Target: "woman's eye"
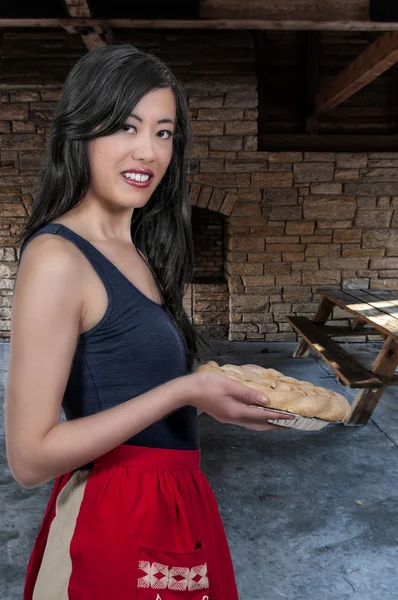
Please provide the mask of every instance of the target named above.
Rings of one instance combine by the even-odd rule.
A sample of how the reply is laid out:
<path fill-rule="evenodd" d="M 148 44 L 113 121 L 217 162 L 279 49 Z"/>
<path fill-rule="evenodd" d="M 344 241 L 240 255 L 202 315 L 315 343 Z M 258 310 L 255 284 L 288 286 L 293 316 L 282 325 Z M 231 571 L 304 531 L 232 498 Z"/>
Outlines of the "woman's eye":
<path fill-rule="evenodd" d="M 168 130 L 162 130 L 158 132 L 157 135 L 163 139 L 165 139 L 165 140 L 169 139 L 173 136 L 173 132 L 172 132 Z"/>
<path fill-rule="evenodd" d="M 136 127 L 134 125 L 128 124 L 126 124 L 122 126 L 122 131 L 130 133 L 131 131 L 136 132 Z"/>

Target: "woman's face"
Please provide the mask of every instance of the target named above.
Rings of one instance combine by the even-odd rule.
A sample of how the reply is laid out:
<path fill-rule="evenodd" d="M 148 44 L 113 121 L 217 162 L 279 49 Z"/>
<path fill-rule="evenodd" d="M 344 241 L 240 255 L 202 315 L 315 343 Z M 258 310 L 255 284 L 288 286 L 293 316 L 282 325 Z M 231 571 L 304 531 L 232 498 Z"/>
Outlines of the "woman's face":
<path fill-rule="evenodd" d="M 110 204 L 123 208 L 138 208 L 145 205 L 164 175 L 171 160 L 173 148 L 173 136 L 176 118 L 176 105 L 173 91 L 169 88 L 162 88 L 151 91 L 138 102 L 121 130 L 111 135 L 97 138 L 89 142 L 88 149 L 91 172 L 91 181 L 89 194 Z"/>

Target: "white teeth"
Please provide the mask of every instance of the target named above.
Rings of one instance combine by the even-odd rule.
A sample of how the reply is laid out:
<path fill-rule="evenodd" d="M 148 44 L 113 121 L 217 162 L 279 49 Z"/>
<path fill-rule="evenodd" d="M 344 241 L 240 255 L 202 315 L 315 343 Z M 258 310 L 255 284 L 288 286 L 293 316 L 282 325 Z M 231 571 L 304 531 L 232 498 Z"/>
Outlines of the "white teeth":
<path fill-rule="evenodd" d="M 149 175 L 144 174 L 134 173 L 126 172 L 128 173 L 124 173 L 123 176 L 128 179 L 134 180 L 140 182 L 145 182 L 149 180 Z"/>

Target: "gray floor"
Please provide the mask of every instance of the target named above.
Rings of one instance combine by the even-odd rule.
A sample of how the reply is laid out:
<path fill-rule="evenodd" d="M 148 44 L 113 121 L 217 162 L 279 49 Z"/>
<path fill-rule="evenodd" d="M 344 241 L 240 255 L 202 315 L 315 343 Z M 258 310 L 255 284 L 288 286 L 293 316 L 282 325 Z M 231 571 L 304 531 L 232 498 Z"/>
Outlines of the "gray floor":
<path fill-rule="evenodd" d="M 278 431 L 261 433 L 216 423 L 206 416 L 202 416 L 203 467 L 216 493 L 230 543 L 241 600 L 398 600 L 398 388 L 391 388 L 384 395 L 369 424 L 361 428 L 347 428 L 340 425 L 330 426 L 318 432 Z M 51 484 L 32 490 L 24 490 L 11 478 L 3 451 L 0 456 L 0 600 L 20 600 L 27 560 L 50 492 Z M 208 355 L 222 363 L 230 362 L 236 364 L 253 363 L 275 368 L 287 374 L 342 392 L 351 400 L 355 394 L 339 386 L 323 363 L 314 358 L 295 360 L 291 358 L 295 343 L 215 343 Z M 349 350 L 369 362 L 378 350 L 377 343 L 347 346 Z M 0 379 L 3 395 L 7 371 L 9 344 L 0 344 Z M 3 428 L 1 422 L 2 445 L 4 449 Z"/>

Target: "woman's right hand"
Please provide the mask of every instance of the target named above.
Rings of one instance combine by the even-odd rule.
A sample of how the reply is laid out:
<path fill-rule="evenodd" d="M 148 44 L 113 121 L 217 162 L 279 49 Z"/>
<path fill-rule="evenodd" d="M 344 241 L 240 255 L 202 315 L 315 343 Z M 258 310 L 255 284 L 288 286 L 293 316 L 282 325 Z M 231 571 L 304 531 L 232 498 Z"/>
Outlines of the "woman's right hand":
<path fill-rule="evenodd" d="M 287 413 L 273 411 L 265 409 L 269 399 L 258 391 L 243 385 L 221 374 L 209 370 L 192 374 L 185 378 L 189 381 L 189 403 L 211 416 L 220 422 L 243 426 L 247 428 L 259 431 L 284 428 L 267 422 L 268 420 L 283 419 L 290 420 L 296 418 L 292 415 Z"/>

